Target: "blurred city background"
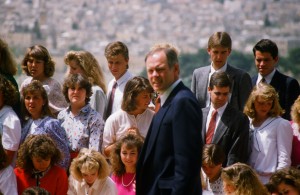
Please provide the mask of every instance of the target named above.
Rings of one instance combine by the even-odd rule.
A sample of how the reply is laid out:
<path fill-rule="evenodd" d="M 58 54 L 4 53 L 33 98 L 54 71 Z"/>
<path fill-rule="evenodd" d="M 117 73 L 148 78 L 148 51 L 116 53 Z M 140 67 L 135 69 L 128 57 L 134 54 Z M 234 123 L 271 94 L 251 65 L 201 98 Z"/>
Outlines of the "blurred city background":
<path fill-rule="evenodd" d="M 276 42 L 280 51 L 279 69 L 287 74 L 296 77 L 300 82 L 300 0 L 50 0 L 0 0 L 0 36 L 7 41 L 19 64 L 23 58 L 26 48 L 35 44 L 42 44 L 49 50 L 56 63 L 56 72 L 54 77 L 62 82 L 67 68 L 64 64 L 63 57 L 68 50 L 88 50 L 96 56 L 105 72 L 107 84 L 111 78 L 104 55 L 104 48 L 109 42 L 118 40 L 123 42 L 129 47 L 130 59 L 130 71 L 137 75 L 144 74 L 144 56 L 152 45 L 157 42 L 171 42 L 179 48 L 181 53 L 181 76 L 184 82 L 189 86 L 193 70 L 198 67 L 208 65 L 210 61 L 206 51 L 207 41 L 210 35 L 217 31 L 225 31 L 229 33 L 233 41 L 233 51 L 229 59 L 229 63 L 247 71 L 251 76 L 256 73 L 252 51 L 254 44 L 263 38 L 269 38 Z M 20 67 L 16 78 L 19 84 L 25 79 Z"/>

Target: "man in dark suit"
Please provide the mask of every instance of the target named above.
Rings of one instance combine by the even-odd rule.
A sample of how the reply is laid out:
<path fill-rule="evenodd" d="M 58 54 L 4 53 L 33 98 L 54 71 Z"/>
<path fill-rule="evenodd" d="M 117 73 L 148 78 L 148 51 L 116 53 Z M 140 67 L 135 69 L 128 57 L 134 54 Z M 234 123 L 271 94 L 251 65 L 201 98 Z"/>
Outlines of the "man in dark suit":
<path fill-rule="evenodd" d="M 254 53 L 256 67 L 258 71 L 258 75 L 257 75 L 252 78 L 252 82 L 253 86 L 257 85 L 260 82 L 266 82 L 274 87 L 279 95 L 279 102 L 281 106 L 285 111 L 282 117 L 288 120 L 291 120 L 290 114 L 291 108 L 294 102 L 300 94 L 300 89 L 298 81 L 295 79 L 279 72 L 275 67 L 279 59 L 278 52 L 278 48 L 276 44 L 272 41 L 268 39 L 262 39 L 254 46 L 253 51 L 253 55 Z"/>
<path fill-rule="evenodd" d="M 150 126 L 146 139 L 137 164 L 136 187 L 136 195 L 142 195 L 173 194 L 202 194 L 200 175 L 202 142 L 201 135 L 201 126 L 202 116 L 201 109 L 194 95 L 179 79 L 179 73 L 178 54 L 176 48 L 168 44 L 158 44 L 148 53 L 145 59 L 148 77 L 151 84 L 155 91 L 159 94 L 160 104 L 161 107 L 155 115 Z"/>
<path fill-rule="evenodd" d="M 213 143 L 218 145 L 222 147 L 226 155 L 226 159 L 223 166 L 228 166 L 237 162 L 246 163 L 248 157 L 249 121 L 248 117 L 240 111 L 235 108 L 228 103 L 228 98 L 230 94 L 231 85 L 231 81 L 228 75 L 224 72 L 216 72 L 211 76 L 210 83 L 208 89 L 208 93 L 210 94 L 211 102 L 211 106 L 202 109 L 203 114 L 202 133 L 202 138 L 204 143 L 208 144 Z M 213 129 L 211 126 L 214 119 L 214 124 Z M 215 111 L 216 113 L 215 117 L 212 116 Z"/>
<path fill-rule="evenodd" d="M 229 104 L 241 111 L 243 111 L 244 106 L 249 96 L 252 89 L 252 85 L 250 75 L 244 71 L 240 69 L 232 67 L 227 63 L 227 59 L 231 52 L 231 48 L 232 42 L 230 37 L 228 33 L 224 32 L 216 32 L 209 38 L 207 51 L 210 56 L 212 61 L 211 65 L 198 68 L 194 71 L 192 79 L 191 89 L 196 96 L 200 104 L 201 108 L 208 107 L 210 103 L 209 93 L 207 93 L 207 89 L 211 75 L 215 72 L 225 72 L 231 77 L 232 81 L 232 87 L 231 85 L 232 92 L 229 98 Z"/>

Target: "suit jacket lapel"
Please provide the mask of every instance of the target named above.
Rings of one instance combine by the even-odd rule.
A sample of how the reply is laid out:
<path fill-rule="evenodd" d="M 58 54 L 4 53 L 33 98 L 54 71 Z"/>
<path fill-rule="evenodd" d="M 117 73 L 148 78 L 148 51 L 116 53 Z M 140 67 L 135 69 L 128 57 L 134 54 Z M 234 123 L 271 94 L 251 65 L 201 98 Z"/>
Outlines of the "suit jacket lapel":
<path fill-rule="evenodd" d="M 209 108 L 211 107 L 205 107 L 207 108 L 203 108 L 202 111 L 202 118 L 203 116 L 202 121 L 202 133 L 201 131 L 202 136 L 201 136 L 202 138 L 202 142 L 205 143 L 206 143 L 206 127 L 207 119 L 209 111 Z"/>
<path fill-rule="evenodd" d="M 270 85 L 271 85 L 277 90 L 279 87 L 280 83 L 282 80 L 280 78 L 281 74 L 280 76 L 280 73 L 276 70 L 272 79 L 270 83 Z"/>
<path fill-rule="evenodd" d="M 215 131 L 215 133 L 212 140 L 212 143 L 216 143 L 217 144 L 221 139 L 225 133 L 228 129 L 229 128 L 228 125 L 232 119 L 231 118 L 232 114 L 231 116 L 230 111 L 229 105 L 227 105 L 221 118 L 217 127 Z"/>
<path fill-rule="evenodd" d="M 174 97 L 180 89 L 182 89 L 184 85 L 183 84 L 181 81 L 173 90 L 170 94 L 166 101 L 156 114 L 154 115 L 151 126 L 151 133 L 148 142 L 148 144 L 144 160 L 144 164 L 153 149 L 153 147 L 155 144 L 156 138 L 160 130 L 161 125 L 164 117 L 166 115 L 169 108 Z"/>

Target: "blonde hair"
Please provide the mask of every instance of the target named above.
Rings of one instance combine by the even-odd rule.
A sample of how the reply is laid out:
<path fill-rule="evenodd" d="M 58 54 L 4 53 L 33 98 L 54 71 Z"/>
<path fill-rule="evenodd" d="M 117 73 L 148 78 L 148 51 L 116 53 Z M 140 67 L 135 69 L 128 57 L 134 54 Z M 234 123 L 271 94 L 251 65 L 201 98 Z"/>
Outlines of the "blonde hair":
<path fill-rule="evenodd" d="M 94 170 L 98 170 L 98 177 L 99 179 L 103 179 L 110 175 L 110 169 L 108 164 L 105 158 L 102 154 L 97 151 L 92 149 L 82 148 L 79 153 L 77 157 L 72 161 L 70 168 L 70 172 L 71 174 L 76 180 L 80 181 L 83 179 L 82 172 L 87 173 Z"/>
<path fill-rule="evenodd" d="M 64 58 L 64 62 L 68 65 L 72 60 L 76 61 L 77 65 L 80 66 L 83 71 L 84 75 L 83 76 L 87 77 L 93 85 L 97 85 L 104 91 L 105 95 L 107 91 L 103 72 L 97 60 L 90 52 L 86 51 L 69 51 Z"/>
<path fill-rule="evenodd" d="M 236 189 L 234 194 L 239 195 L 252 195 L 257 194 L 262 195 L 266 195 L 268 194 L 266 189 L 264 185 L 262 184 L 254 170 L 249 166 L 245 164 L 241 163 L 236 163 L 232 165 L 223 169 L 222 172 L 221 176 L 222 180 L 233 185 Z"/>
<path fill-rule="evenodd" d="M 291 115 L 292 121 L 300 125 L 300 96 L 298 96 L 298 97 L 295 101 L 291 108 Z"/>
<path fill-rule="evenodd" d="M 269 116 L 274 117 L 281 116 L 284 112 L 279 103 L 279 98 L 275 88 L 268 84 L 264 83 L 259 83 L 258 85 L 254 87 L 248 99 L 244 108 L 244 113 L 252 119 L 256 117 L 256 112 L 254 107 L 254 103 L 257 98 L 260 97 L 264 100 L 267 101 L 273 101 L 273 104 L 271 109 L 268 114 Z"/>

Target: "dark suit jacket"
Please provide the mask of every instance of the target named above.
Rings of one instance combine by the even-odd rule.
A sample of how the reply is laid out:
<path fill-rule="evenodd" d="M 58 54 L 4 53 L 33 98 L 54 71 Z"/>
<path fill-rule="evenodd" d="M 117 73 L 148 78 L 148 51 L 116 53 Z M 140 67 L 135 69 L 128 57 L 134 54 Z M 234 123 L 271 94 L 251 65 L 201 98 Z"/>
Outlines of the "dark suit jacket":
<path fill-rule="evenodd" d="M 299 84 L 297 80 L 291 77 L 285 75 L 276 70 L 270 84 L 271 85 L 275 88 L 279 96 L 279 101 L 281 106 L 285 111 L 285 112 L 282 117 L 287 120 L 291 120 L 290 114 L 291 108 L 294 102 L 300 94 L 300 89 Z M 252 82 L 253 86 L 255 86 L 257 81 L 258 75 L 257 75 L 253 77 L 252 78 Z"/>
<path fill-rule="evenodd" d="M 180 82 L 173 90 L 159 111 L 155 114 L 151 124 L 137 164 L 136 187 L 136 195 L 179 194 L 185 195 L 202 194 L 201 184 L 200 175 L 202 143 L 201 134 L 201 125 L 202 117 L 201 110 L 197 101 L 192 92 Z"/>
<path fill-rule="evenodd" d="M 224 112 L 216 129 L 211 143 L 217 144 L 222 147 L 225 153 L 227 158 L 223 164 L 223 166 L 228 166 L 237 162 L 247 163 L 249 152 L 249 120 L 247 116 L 241 112 L 234 108 L 228 104 L 224 111 Z M 206 131 L 206 122 L 210 107 L 202 109 L 203 116 L 202 131 L 202 135 L 203 143 L 205 143 Z"/>
<path fill-rule="evenodd" d="M 228 63 L 227 67 L 226 72 L 231 78 L 233 83 L 232 84 L 231 90 L 232 90 L 230 102 L 228 103 L 234 107 L 241 111 L 243 111 L 244 106 L 251 92 L 252 88 L 251 78 L 248 73 L 240 69 L 232 67 Z M 208 80 L 211 67 L 210 64 L 209 66 L 201 67 L 195 70 L 194 69 L 192 80 L 191 89 L 192 91 L 196 96 L 200 104 L 201 109 L 202 108 L 206 107 L 207 92 L 208 84 Z"/>

